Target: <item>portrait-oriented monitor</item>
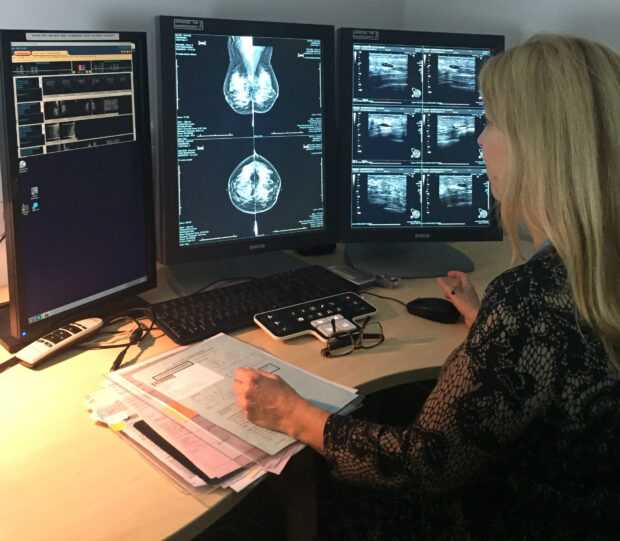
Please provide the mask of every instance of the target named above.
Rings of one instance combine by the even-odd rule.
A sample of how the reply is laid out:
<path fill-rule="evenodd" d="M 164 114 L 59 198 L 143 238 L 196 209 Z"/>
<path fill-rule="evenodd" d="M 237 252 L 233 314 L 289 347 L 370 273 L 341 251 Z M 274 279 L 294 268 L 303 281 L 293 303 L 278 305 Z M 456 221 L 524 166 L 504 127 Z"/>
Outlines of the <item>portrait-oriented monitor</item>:
<path fill-rule="evenodd" d="M 485 61 L 504 46 L 503 36 L 351 29 L 340 29 L 339 102 L 340 110 L 342 203 L 341 236 L 347 242 L 346 255 L 349 264 L 375 273 L 407 277 L 442 275 L 449 270 L 471 270 L 474 264 L 463 253 L 446 243 L 453 241 L 501 240 L 501 236 L 485 166 L 477 139 L 485 125 L 483 103 L 478 84 L 478 74 Z"/>
<path fill-rule="evenodd" d="M 282 262 L 274 251 L 323 245 L 335 241 L 337 230 L 333 190 L 337 189 L 332 149 L 334 110 L 334 30 L 331 26 L 227 20 L 195 19 L 159 16 L 160 106 L 160 166 L 159 177 L 160 261 L 168 265 L 174 286 L 180 294 L 191 291 L 194 276 L 198 287 L 214 277 L 254 276 L 277 271 L 293 262 Z"/>
<path fill-rule="evenodd" d="M 155 255 L 151 156 L 147 92 L 146 38 L 144 33 L 19 31 L 0 31 L 1 111 L 1 133 L 0 151 L 10 302 L 0 313 L 0 339 L 7 349 L 14 351 L 53 328 L 83 316 L 103 316 L 124 301 L 133 302 L 136 294 L 155 286 Z"/>

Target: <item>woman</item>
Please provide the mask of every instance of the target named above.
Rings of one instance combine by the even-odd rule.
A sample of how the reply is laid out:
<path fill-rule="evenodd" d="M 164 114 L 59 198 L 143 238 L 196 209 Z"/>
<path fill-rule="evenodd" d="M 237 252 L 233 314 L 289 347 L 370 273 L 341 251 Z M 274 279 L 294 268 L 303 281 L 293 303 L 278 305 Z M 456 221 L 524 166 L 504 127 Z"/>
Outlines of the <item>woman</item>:
<path fill-rule="evenodd" d="M 530 260 L 503 273 L 488 286 L 481 304 L 466 275 L 454 271 L 437 283 L 463 315 L 470 329 L 466 341 L 449 356 L 435 386 L 414 423 L 405 429 L 385 426 L 328 413 L 302 399 L 279 377 L 238 368 L 234 388 L 246 416 L 255 423 L 287 433 L 325 455 L 333 471 L 341 478 L 405 490 L 420 503 L 409 512 L 412 536 L 433 538 L 536 539 L 586 539 L 620 535 L 616 519 L 620 498 L 620 292 L 620 56 L 607 47 L 584 39 L 542 35 L 488 60 L 479 77 L 488 123 L 479 138 L 493 193 L 501 204 L 502 221 L 513 245 L 513 259 L 518 258 L 517 220 L 528 228 L 537 252 Z"/>

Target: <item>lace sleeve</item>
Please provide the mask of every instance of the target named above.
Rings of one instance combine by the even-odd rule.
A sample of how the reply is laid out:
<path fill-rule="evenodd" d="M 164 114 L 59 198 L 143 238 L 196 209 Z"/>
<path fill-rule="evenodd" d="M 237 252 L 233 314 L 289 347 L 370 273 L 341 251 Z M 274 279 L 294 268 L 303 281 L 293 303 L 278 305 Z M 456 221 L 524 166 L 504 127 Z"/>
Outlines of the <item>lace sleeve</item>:
<path fill-rule="evenodd" d="M 546 324 L 542 304 L 527 291 L 522 290 L 508 278 L 504 280 L 497 279 L 487 289 L 479 314 L 465 342 L 450 355 L 443 368 L 436 385 L 414 423 L 406 428 L 384 426 L 334 414 L 329 418 L 324 431 L 324 444 L 327 458 L 335 474 L 345 479 L 363 481 L 389 486 L 396 486 L 406 483 L 430 492 L 444 491 L 461 485 L 478 471 L 488 459 L 498 454 L 520 435 L 533 417 L 543 410 L 552 398 L 552 364 L 548 362 L 553 348 L 552 329 Z"/>

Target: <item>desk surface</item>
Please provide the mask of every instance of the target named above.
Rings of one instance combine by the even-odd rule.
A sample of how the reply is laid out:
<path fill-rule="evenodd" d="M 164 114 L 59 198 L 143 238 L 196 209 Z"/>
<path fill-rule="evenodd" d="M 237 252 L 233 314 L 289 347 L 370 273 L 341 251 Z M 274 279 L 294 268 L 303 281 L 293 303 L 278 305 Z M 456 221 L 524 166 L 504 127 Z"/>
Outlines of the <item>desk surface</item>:
<path fill-rule="evenodd" d="M 31 370 L 19 365 L 0 375 L 0 401 L 3 421 L 0 436 L 0 538 L 25 540 L 36 539 L 160 539 L 170 536 L 180 539 L 189 539 L 215 521 L 241 498 L 230 491 L 219 490 L 210 494 L 204 502 L 182 491 L 107 428 L 98 426 L 90 419 L 83 404 L 85 396 L 99 387 L 116 354 L 105 349 L 76 354 L 74 350 L 61 354 L 39 369 Z M 378 348 L 335 359 L 320 356 L 321 343 L 313 337 L 301 337 L 285 344 L 273 340 L 257 327 L 232 334 L 262 348 L 286 361 L 340 383 L 357 387 L 365 393 L 408 381 L 427 379 L 435 376 L 446 357 L 466 336 L 465 324 L 443 325 L 411 316 L 399 303 L 367 296 L 379 310 L 378 318 L 383 325 L 387 340 Z M 481 295 L 490 280 L 510 265 L 510 245 L 505 241 L 500 243 L 454 243 L 473 259 L 476 269 L 470 276 Z M 416 297 L 443 296 L 434 279 L 405 280 L 397 289 L 372 289 L 376 293 L 395 297 L 406 302 Z M 148 339 L 141 349 L 130 350 L 126 359 L 143 359 L 172 348 L 176 345 L 159 331 L 154 331 L 155 339 Z M 142 296 L 152 302 L 171 296 L 169 287 L 160 279 L 160 287 Z M 335 254 L 310 258 L 311 262 L 327 265 L 342 261 L 340 248 Z M 1 349 L 0 362 L 11 356 Z"/>

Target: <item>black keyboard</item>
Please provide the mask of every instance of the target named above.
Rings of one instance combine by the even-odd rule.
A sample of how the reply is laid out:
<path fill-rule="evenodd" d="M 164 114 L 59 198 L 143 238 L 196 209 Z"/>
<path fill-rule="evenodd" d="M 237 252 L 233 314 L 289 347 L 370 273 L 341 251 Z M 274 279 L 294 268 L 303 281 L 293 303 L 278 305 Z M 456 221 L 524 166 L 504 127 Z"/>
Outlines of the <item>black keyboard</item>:
<path fill-rule="evenodd" d="M 152 305 L 156 323 L 172 340 L 181 345 L 189 344 L 221 332 L 229 332 L 253 325 L 253 316 L 259 313 L 344 292 L 359 291 L 358 287 L 321 266 L 314 265 L 222 287 Z"/>

